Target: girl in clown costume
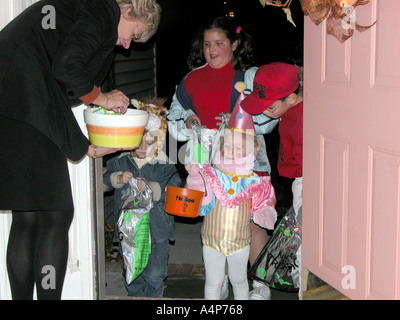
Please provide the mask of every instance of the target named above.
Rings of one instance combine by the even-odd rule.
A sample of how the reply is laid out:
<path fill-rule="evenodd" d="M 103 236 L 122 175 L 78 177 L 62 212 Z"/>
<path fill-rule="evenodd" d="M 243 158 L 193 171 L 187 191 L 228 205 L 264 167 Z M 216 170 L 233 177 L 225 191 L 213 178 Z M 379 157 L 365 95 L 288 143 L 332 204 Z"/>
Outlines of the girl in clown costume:
<path fill-rule="evenodd" d="M 274 207 L 276 202 L 274 190 L 269 176 L 259 176 L 253 172 L 254 162 L 260 147 L 254 132 L 252 117 L 241 109 L 240 104 L 244 97 L 243 91 L 236 104 L 220 144 L 220 150 L 214 158 L 212 165 L 192 163 L 186 166 L 189 175 L 187 179 L 187 188 L 206 192 L 202 204 L 200 215 L 204 216 L 201 237 L 203 245 L 203 256 L 206 277 L 204 293 L 206 299 L 218 300 L 225 275 L 225 265 L 228 265 L 228 276 L 232 286 L 235 300 L 246 300 L 249 296 L 249 287 L 247 279 L 247 265 L 249 257 L 251 237 L 250 224 L 251 219 L 259 226 L 273 230 L 277 215 Z"/>

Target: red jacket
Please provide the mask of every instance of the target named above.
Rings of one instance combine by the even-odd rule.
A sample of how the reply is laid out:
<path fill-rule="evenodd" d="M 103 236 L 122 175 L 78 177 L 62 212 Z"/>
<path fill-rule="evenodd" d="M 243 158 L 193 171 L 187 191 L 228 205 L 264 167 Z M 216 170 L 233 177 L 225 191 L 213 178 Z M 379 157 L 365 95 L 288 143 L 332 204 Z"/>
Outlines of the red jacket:
<path fill-rule="evenodd" d="M 278 171 L 280 176 L 292 178 L 302 177 L 303 130 L 303 102 L 301 102 L 291 108 L 280 118 L 279 127 L 280 141 L 281 139 L 278 162 Z"/>

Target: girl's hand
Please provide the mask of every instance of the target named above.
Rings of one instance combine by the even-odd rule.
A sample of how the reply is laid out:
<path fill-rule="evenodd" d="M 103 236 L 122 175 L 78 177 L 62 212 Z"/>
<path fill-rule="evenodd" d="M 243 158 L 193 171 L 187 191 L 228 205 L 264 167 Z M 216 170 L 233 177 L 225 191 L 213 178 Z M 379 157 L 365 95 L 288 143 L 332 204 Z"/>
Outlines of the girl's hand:
<path fill-rule="evenodd" d="M 192 120 L 195 121 L 197 121 L 199 125 L 201 125 L 201 121 L 199 117 L 195 115 L 191 116 L 189 116 L 186 120 L 186 126 L 188 129 L 192 129 Z"/>
<path fill-rule="evenodd" d="M 117 177 L 117 182 L 120 183 L 126 184 L 127 183 L 132 179 L 133 175 L 131 172 L 125 171 L 125 172 Z"/>
<path fill-rule="evenodd" d="M 129 98 L 119 90 L 113 90 L 109 92 L 104 94 L 102 92 L 93 102 L 93 104 L 101 106 L 106 109 L 114 111 L 116 113 L 120 113 L 125 114 L 129 105 Z"/>
<path fill-rule="evenodd" d="M 302 235 L 302 226 L 300 225 L 296 222 L 296 226 L 298 229 L 299 236 L 300 235 Z"/>
<path fill-rule="evenodd" d="M 220 121 L 216 123 L 218 127 L 219 126 L 222 124 L 222 114 L 224 114 L 226 118 L 226 123 L 228 123 L 231 115 L 230 113 L 220 113 L 220 116 L 215 117 L 215 120 Z"/>

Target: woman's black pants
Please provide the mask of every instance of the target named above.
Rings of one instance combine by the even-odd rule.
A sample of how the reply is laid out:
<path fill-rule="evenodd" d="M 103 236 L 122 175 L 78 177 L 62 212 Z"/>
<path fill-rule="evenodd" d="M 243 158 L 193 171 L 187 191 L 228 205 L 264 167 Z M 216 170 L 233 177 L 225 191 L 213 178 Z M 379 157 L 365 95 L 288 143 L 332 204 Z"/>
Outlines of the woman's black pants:
<path fill-rule="evenodd" d="M 68 257 L 68 231 L 73 218 L 73 210 L 69 211 L 35 211 L 31 212 L 13 211 L 12 216 L 12 223 L 7 250 L 7 266 L 12 295 L 13 300 L 32 300 L 34 287 L 36 285 L 37 300 L 54 300 L 61 299 L 62 289 L 64 281 Z"/>

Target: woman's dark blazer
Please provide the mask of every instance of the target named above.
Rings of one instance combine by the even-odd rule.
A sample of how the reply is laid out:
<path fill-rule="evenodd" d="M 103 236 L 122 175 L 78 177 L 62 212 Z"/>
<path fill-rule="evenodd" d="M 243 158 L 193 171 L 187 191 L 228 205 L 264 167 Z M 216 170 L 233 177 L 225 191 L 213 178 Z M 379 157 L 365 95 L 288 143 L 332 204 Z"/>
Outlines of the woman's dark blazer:
<path fill-rule="evenodd" d="M 118 36 L 117 29 L 121 11 L 115 0 L 42 0 L 29 7 L 0 31 L 0 115 L 24 122 L 32 126 L 45 135 L 58 146 L 65 157 L 75 161 L 80 160 L 86 153 L 90 143 L 81 131 L 70 108 L 83 102 L 78 99 L 91 92 L 95 86 L 99 87 L 109 70 L 114 56 L 113 52 Z M 54 21 L 56 28 L 51 28 Z"/>

